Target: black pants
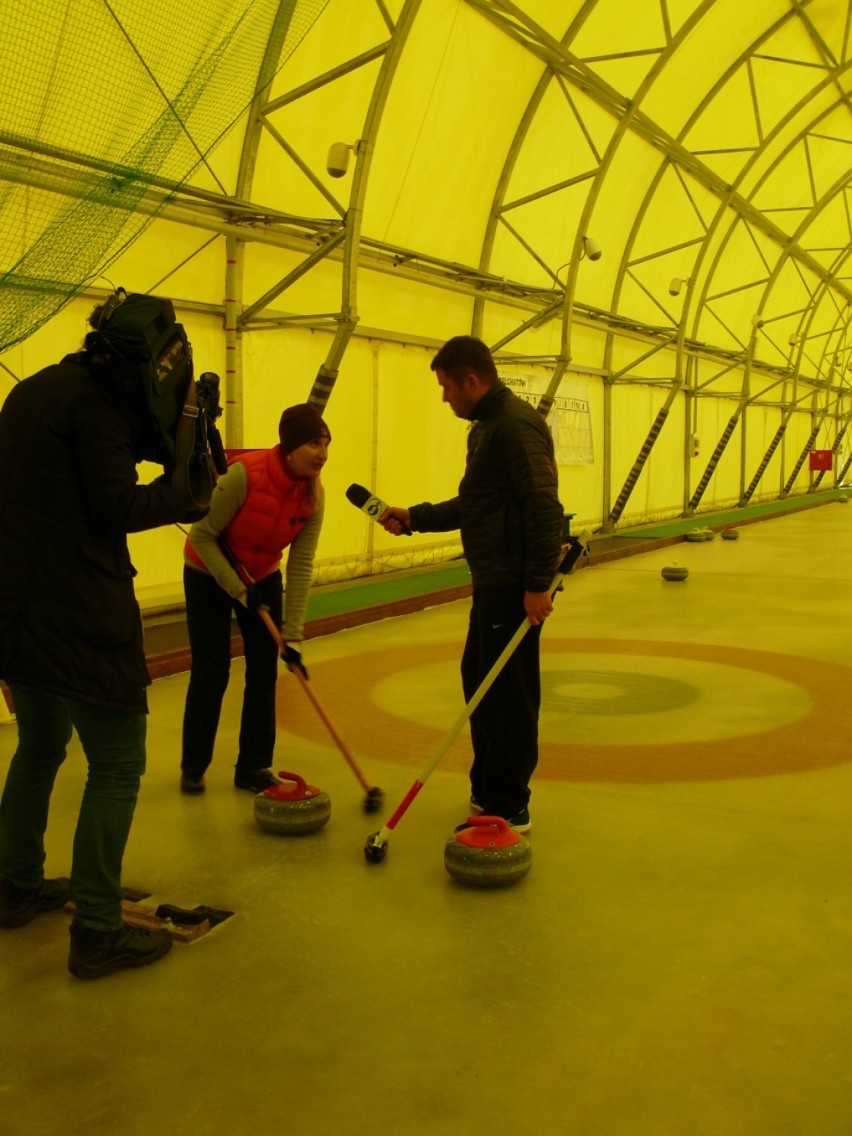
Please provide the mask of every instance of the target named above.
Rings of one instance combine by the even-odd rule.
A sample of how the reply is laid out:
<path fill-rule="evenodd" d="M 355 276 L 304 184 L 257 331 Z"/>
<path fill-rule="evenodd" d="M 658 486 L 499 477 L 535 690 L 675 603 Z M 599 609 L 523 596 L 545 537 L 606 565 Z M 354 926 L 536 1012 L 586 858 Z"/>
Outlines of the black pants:
<path fill-rule="evenodd" d="M 275 738 L 275 695 L 278 670 L 278 647 L 260 616 L 233 599 L 207 573 L 184 567 L 184 582 L 187 626 L 192 659 L 183 722 L 181 769 L 190 776 L 200 777 L 211 763 L 223 698 L 229 681 L 232 613 L 236 615 L 244 646 L 245 682 L 236 766 L 243 770 L 269 767 L 272 763 Z M 257 583 L 277 627 L 282 623 L 282 572 L 276 571 Z"/>
<path fill-rule="evenodd" d="M 470 728 L 474 756 L 470 774 L 472 795 L 488 814 L 511 818 L 529 804 L 529 783 L 538 761 L 538 720 L 541 698 L 539 649 L 541 630 L 540 625 L 529 629 L 471 717 Z M 462 682 L 465 701 L 469 701 L 499 655 L 526 616 L 523 605 L 523 587 L 474 588 L 467 639 L 461 661 Z"/>

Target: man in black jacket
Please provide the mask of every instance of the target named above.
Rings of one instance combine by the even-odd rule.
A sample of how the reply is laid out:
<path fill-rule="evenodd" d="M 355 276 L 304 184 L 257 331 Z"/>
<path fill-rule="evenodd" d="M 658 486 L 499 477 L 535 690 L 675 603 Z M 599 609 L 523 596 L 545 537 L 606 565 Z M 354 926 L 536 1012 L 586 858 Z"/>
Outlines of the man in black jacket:
<path fill-rule="evenodd" d="M 17 384 L 0 411 L 0 674 L 11 688 L 19 737 L 0 802 L 0 927 L 16 927 L 73 899 L 69 968 L 77 977 L 90 978 L 155 961 L 168 952 L 172 941 L 169 931 L 138 931 L 125 926 L 121 914 L 121 866 L 146 757 L 147 670 L 126 535 L 198 515 L 186 495 L 164 476 L 149 485 L 138 485 L 136 466 L 144 451 L 146 424 L 143 403 L 122 369 L 107 365 L 91 350 L 83 350 Z M 51 791 L 73 730 L 77 731 L 88 762 L 88 776 L 76 828 L 70 879 L 44 879 L 44 841 Z"/>
<path fill-rule="evenodd" d="M 557 472 L 551 435 L 542 415 L 499 380 L 493 358 L 483 341 L 462 335 L 447 341 L 431 362 L 444 398 L 458 417 L 471 420 L 465 472 L 456 497 L 440 503 L 388 508 L 379 519 L 387 531 L 398 535 L 405 530 L 430 532 L 460 529 L 463 549 L 471 572 L 473 591 L 469 628 L 461 663 L 464 698 L 468 702 L 524 618 L 532 625 L 470 719 L 473 756 L 471 771 L 471 809 L 504 818 L 519 832 L 529 832 L 529 782 L 538 761 L 538 720 L 541 696 L 539 650 L 541 626 L 553 608 L 549 589 L 558 565 L 563 529 L 563 511 L 558 498 Z"/>

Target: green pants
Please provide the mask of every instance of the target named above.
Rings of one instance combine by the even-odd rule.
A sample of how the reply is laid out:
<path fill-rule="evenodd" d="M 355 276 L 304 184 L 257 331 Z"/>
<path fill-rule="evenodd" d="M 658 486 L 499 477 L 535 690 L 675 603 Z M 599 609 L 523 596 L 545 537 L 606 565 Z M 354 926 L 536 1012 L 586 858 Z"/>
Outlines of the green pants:
<path fill-rule="evenodd" d="M 145 765 L 146 714 L 100 708 L 17 684 L 11 686 L 18 729 L 18 746 L 10 764 L 0 804 L 0 877 L 22 888 L 38 887 L 44 875 L 44 840 L 53 785 L 74 729 L 77 733 L 88 762 L 88 774 L 75 832 L 71 873 L 71 897 L 76 906 L 75 921 L 104 932 L 121 927 L 121 865 Z"/>

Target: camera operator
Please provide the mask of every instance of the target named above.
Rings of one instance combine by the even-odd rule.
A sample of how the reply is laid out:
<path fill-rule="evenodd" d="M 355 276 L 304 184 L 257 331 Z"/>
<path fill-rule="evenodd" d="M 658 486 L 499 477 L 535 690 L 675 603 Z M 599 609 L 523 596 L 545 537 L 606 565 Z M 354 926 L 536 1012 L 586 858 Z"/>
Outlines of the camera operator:
<path fill-rule="evenodd" d="M 149 455 L 154 427 L 140 376 L 159 362 L 143 354 L 118 358 L 104 348 L 103 309 L 95 308 L 82 350 L 22 381 L 11 391 L 0 412 L 0 674 L 11 688 L 19 737 L 0 801 L 0 927 L 20 927 L 37 915 L 74 902 L 68 968 L 78 978 L 91 978 L 154 962 L 170 951 L 170 932 L 138 930 L 124 925 L 121 912 L 121 867 L 146 759 L 147 670 L 126 534 L 203 516 L 207 509 L 165 474 L 147 486 L 138 484 L 137 463 Z M 70 878 L 44 879 L 44 839 L 53 784 L 75 729 L 88 762 L 88 776 L 77 821 Z M 191 385 L 191 352 L 185 338 L 186 382 Z"/>

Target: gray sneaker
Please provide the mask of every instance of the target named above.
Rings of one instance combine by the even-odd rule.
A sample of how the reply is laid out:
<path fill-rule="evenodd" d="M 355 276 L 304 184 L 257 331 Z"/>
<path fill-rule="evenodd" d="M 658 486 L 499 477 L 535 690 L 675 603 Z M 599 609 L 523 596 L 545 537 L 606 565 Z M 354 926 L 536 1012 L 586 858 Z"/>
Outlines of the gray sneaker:
<path fill-rule="evenodd" d="M 72 921 L 70 929 L 70 949 L 67 969 L 77 978 L 90 979 L 108 975 L 120 969 L 132 969 L 147 965 L 161 959 L 171 950 L 173 943 L 172 934 L 167 930 L 148 930 L 124 925 L 115 931 L 103 932 Z"/>
<path fill-rule="evenodd" d="M 528 809 L 525 808 L 510 818 L 507 818 L 507 822 L 513 830 L 521 834 L 526 834 L 530 832 L 532 827 Z"/>

